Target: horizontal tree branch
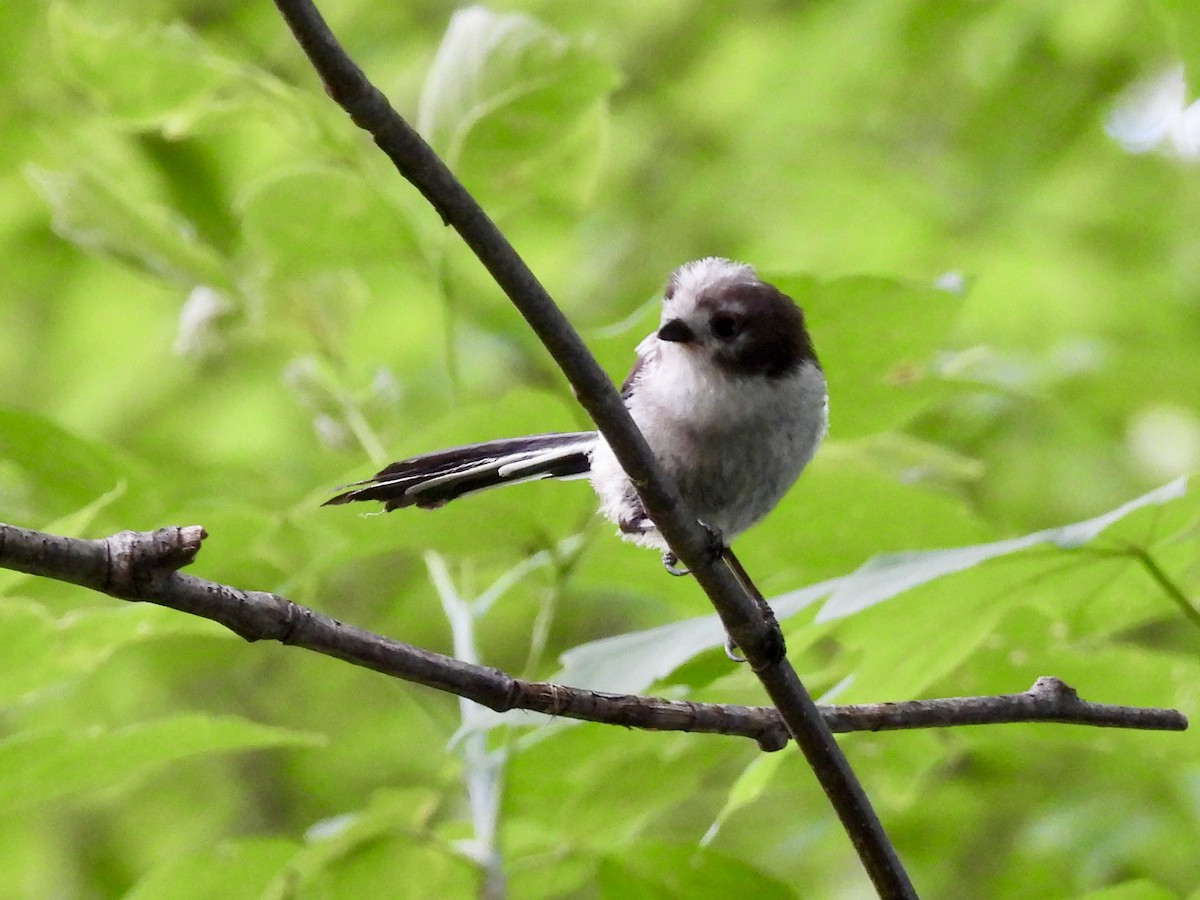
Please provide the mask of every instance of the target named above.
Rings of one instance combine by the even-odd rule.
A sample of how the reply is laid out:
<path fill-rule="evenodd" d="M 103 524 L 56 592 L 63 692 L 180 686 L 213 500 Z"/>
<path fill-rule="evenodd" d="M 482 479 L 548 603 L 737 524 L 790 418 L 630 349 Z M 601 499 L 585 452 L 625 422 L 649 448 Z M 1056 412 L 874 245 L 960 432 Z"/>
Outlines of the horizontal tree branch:
<path fill-rule="evenodd" d="M 0 524 L 0 567 L 75 584 L 125 600 L 149 602 L 216 621 L 248 641 L 271 640 L 311 650 L 394 677 L 464 697 L 499 712 L 525 710 L 556 716 L 655 731 L 681 731 L 749 737 L 767 751 L 786 746 L 788 732 L 776 708 L 690 702 L 586 690 L 553 683 L 518 680 L 495 668 L 474 665 L 345 624 L 270 592 L 245 590 L 177 572 L 195 559 L 206 533 L 201 526 L 171 526 L 151 532 L 124 531 L 97 541 L 67 537 Z M 1007 695 L 821 707 L 820 712 L 829 728 L 838 733 L 1026 722 L 1047 722 L 1153 730 L 1185 730 L 1188 720 L 1176 710 L 1119 706 L 1086 702 L 1058 678 L 1042 677 L 1028 691 Z"/>

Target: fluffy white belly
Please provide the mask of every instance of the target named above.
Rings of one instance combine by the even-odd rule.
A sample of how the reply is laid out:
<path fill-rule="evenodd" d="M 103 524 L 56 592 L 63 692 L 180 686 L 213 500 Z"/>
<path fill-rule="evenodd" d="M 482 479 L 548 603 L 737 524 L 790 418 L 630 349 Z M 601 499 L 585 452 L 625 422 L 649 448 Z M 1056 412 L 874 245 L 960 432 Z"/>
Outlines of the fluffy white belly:
<path fill-rule="evenodd" d="M 807 363 L 796 374 L 780 379 L 768 389 L 747 393 L 736 379 L 721 378 L 710 384 L 692 378 L 677 386 L 658 382 L 653 393 L 636 388 L 627 405 L 659 461 L 676 482 L 690 510 L 706 524 L 719 530 L 727 541 L 762 519 L 781 499 L 811 459 L 827 427 L 827 401 L 823 374 L 817 366 Z M 616 524 L 639 514 L 641 504 L 607 444 L 601 438 L 593 454 L 591 480 L 601 502 L 601 513 Z M 637 543 L 667 549 L 660 534 L 654 531 L 622 536 Z"/>

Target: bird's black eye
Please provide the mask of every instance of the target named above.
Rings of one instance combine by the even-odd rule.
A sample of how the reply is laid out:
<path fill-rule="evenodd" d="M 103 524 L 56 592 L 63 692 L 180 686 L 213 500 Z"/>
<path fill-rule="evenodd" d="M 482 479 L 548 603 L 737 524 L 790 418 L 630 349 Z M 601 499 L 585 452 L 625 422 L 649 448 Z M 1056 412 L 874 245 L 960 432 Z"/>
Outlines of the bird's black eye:
<path fill-rule="evenodd" d="M 713 317 L 710 322 L 710 326 L 713 334 L 718 338 L 724 340 L 728 340 L 737 336 L 741 329 L 741 325 L 737 318 L 732 315 L 726 314 L 718 314 Z"/>

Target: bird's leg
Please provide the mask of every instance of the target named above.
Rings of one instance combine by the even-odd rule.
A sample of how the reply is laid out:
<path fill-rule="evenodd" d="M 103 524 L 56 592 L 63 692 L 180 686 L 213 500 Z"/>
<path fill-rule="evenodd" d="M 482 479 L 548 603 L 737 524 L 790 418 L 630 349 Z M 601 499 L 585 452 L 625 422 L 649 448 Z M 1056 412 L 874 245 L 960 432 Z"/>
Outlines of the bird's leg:
<path fill-rule="evenodd" d="M 625 534 L 638 535 L 653 531 L 656 527 L 639 502 L 633 505 L 625 515 L 620 516 L 617 523 L 620 531 Z M 720 531 L 704 522 L 700 522 L 707 535 L 705 554 L 710 563 L 720 559 L 727 548 Z M 681 577 L 690 574 L 690 570 L 679 567 L 679 559 L 673 552 L 668 550 L 662 554 L 662 564 L 669 574 Z"/>
<path fill-rule="evenodd" d="M 768 648 L 768 656 L 774 660 L 782 659 L 786 652 L 784 641 L 772 609 L 755 586 L 718 529 L 701 522 L 708 538 L 704 553 L 710 563 L 722 559 L 744 590 L 752 597 L 773 633 L 772 646 Z M 618 528 L 625 534 L 643 534 L 655 529 L 655 524 L 639 505 L 618 520 Z M 662 554 L 663 567 L 673 576 L 684 576 L 691 573 L 689 569 L 678 567 L 679 559 L 673 552 L 668 550 Z M 738 646 L 732 637 L 727 634 L 724 646 L 727 657 L 734 662 L 745 662 L 746 658 L 738 654 Z"/>
<path fill-rule="evenodd" d="M 725 547 L 722 556 L 727 566 L 749 596 L 753 599 L 770 630 L 770 645 L 767 649 L 767 656 L 773 661 L 781 660 L 786 654 L 786 645 L 773 610 L 759 591 L 730 547 Z M 744 662 L 745 658 L 737 654 L 737 644 L 727 635 L 725 645 L 725 654 L 733 661 Z"/>
<path fill-rule="evenodd" d="M 690 574 L 690 570 L 684 567 L 680 567 L 678 557 L 671 551 L 667 551 L 662 554 L 662 563 L 665 569 L 671 576 L 682 577 Z"/>
<path fill-rule="evenodd" d="M 639 504 L 637 504 L 625 514 L 620 516 L 617 523 L 620 531 L 625 534 L 635 535 L 647 533 L 654 530 L 656 526 Z"/>
<path fill-rule="evenodd" d="M 656 526 L 638 503 L 628 514 L 621 516 L 618 520 L 618 528 L 623 534 L 637 535 L 644 534 L 656 529 Z M 689 570 L 677 567 L 678 559 L 672 551 L 665 551 L 662 557 L 662 562 L 668 573 L 677 576 L 683 576 L 689 574 Z"/>

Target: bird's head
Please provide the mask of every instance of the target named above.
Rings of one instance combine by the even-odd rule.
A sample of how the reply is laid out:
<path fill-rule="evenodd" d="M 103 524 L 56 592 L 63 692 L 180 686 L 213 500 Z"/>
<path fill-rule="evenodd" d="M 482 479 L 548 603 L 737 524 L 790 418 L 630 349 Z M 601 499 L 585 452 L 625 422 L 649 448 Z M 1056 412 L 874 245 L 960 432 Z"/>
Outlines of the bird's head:
<path fill-rule="evenodd" d="M 805 362 L 818 362 L 798 305 L 772 285 L 760 280 L 752 267 L 713 256 L 682 265 L 672 273 L 664 292 L 661 322 L 657 334 L 659 341 L 678 346 L 681 351 L 710 359 L 717 369 L 731 376 L 781 378 L 794 372 Z"/>

